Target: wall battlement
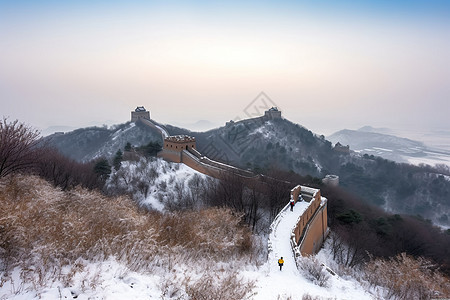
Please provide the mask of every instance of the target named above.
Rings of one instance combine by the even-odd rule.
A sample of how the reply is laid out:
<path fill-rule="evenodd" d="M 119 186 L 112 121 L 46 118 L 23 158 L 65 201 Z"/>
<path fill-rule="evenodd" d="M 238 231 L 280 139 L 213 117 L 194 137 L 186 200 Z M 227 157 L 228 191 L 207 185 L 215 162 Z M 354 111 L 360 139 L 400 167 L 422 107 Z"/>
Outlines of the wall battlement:
<path fill-rule="evenodd" d="M 163 150 L 164 151 L 171 151 L 182 152 L 183 150 L 194 149 L 196 148 L 196 142 L 195 137 L 193 137 L 185 135 L 179 135 L 175 136 L 169 136 L 164 139 Z"/>

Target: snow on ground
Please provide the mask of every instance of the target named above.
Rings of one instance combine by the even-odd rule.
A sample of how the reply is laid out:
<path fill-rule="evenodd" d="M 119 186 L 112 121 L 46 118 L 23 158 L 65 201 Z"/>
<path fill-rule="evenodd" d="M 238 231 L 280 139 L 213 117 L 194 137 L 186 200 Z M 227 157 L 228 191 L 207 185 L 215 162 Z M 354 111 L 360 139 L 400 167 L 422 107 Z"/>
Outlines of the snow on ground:
<path fill-rule="evenodd" d="M 386 152 L 393 152 L 393 150 L 379 147 L 373 147 L 373 149 Z"/>
<path fill-rule="evenodd" d="M 450 166 L 450 156 L 443 155 L 439 156 L 440 155 L 433 155 L 435 156 L 419 157 L 407 157 L 407 159 L 408 163 L 416 165 L 422 164 L 426 164 L 432 166 L 434 166 L 438 164 L 444 164 L 448 166 Z"/>
<path fill-rule="evenodd" d="M 167 131 L 160 126 L 153 123 L 155 127 L 159 129 L 164 139 L 165 138 L 169 136 L 169 135 Z"/>
<path fill-rule="evenodd" d="M 163 211 L 167 203 L 173 203 L 179 200 L 180 196 L 190 195 L 191 191 L 188 183 L 196 177 L 201 178 L 206 178 L 207 176 L 192 169 L 183 164 L 173 163 L 165 161 L 159 158 L 155 159 L 145 159 L 143 158 L 138 161 L 124 161 L 119 171 L 115 171 L 107 182 L 107 186 L 110 190 L 116 188 L 125 190 L 133 195 L 134 200 L 141 205 L 153 210 Z"/>
<path fill-rule="evenodd" d="M 102 262 L 82 262 L 83 267 L 73 271 L 74 266 L 66 268 L 62 272 L 74 272 L 72 282 L 55 281 L 44 288 L 37 288 L 31 284 L 26 285 L 22 284 L 20 269 L 16 268 L 9 281 L 2 282 L 0 286 L 0 299 L 74 299 L 141 299 L 169 299 L 170 289 L 170 282 L 177 273 L 162 270 L 152 273 L 139 273 L 130 271 L 126 266 L 118 262 L 113 258 L 109 258 Z M 297 268 L 290 242 L 291 233 L 299 218 L 309 204 L 303 201 L 296 204 L 292 213 L 287 206 L 283 209 L 272 224 L 268 243 L 269 247 L 268 259 L 266 263 L 259 267 L 252 264 L 240 265 L 240 268 L 230 267 L 245 279 L 255 281 L 254 295 L 251 299 L 259 300 L 272 299 L 302 299 L 303 295 L 308 294 L 314 297 L 337 299 L 372 299 L 377 298 L 367 292 L 355 279 L 329 275 L 328 287 L 321 287 L 312 283 Z M 163 190 L 161 186 L 165 182 L 167 191 L 182 183 L 188 181 L 195 176 L 205 176 L 181 164 L 174 164 L 158 159 L 150 161 L 141 161 L 122 166 L 123 177 L 118 176 L 118 180 L 131 182 L 134 176 L 142 176 L 152 182 L 149 194 L 141 201 L 157 209 L 163 210 L 164 206 L 158 195 Z M 329 249 L 325 248 L 319 252 L 317 256 L 320 261 L 328 265 L 332 263 L 331 255 Z M 186 270 L 177 272 L 188 278 L 199 276 L 194 269 Z M 285 262 L 282 271 L 279 270 L 277 260 L 282 256 Z M 146 177 L 153 169 L 159 175 L 150 178 Z M 162 197 L 171 197 L 168 193 Z"/>
<path fill-rule="evenodd" d="M 177 197 L 170 192 L 175 190 L 177 185 L 182 188 L 184 194 L 189 193 L 188 182 L 195 176 L 199 176 L 203 178 L 207 176 L 183 164 L 169 163 L 159 158 L 155 163 L 158 168 L 157 172 L 159 175 L 156 179 L 153 186 L 144 200 L 140 203 L 146 205 L 161 211 L 164 209 L 164 202 L 170 201 Z M 163 192 L 160 187 L 166 183 L 167 188 Z"/>
<path fill-rule="evenodd" d="M 268 141 L 271 137 L 275 137 L 274 131 L 269 128 L 272 126 L 273 126 L 271 122 L 269 120 L 266 125 L 265 123 L 263 126 L 261 126 L 249 133 L 249 135 L 260 134 L 261 134 L 264 139 L 268 139 Z"/>
<path fill-rule="evenodd" d="M 134 127 L 135 127 L 135 123 L 133 122 L 124 128 L 118 130 L 113 133 L 112 138 L 113 141 L 120 137 L 120 136 L 124 134 L 128 131 Z"/>
<path fill-rule="evenodd" d="M 80 300 L 89 299 L 109 299 L 113 300 L 128 299 L 161 299 L 161 277 L 157 275 L 143 274 L 130 271 L 125 266 L 111 258 L 103 262 L 93 263 L 88 263 L 83 270 L 75 274 L 71 283 L 68 287 L 65 282 L 56 281 L 39 291 L 32 285 L 23 285 L 20 276 L 20 271 L 17 267 L 12 274 L 12 280 L 5 282 L 3 286 L 0 286 L 0 299 L 22 300 L 35 299 L 76 299 Z M 70 268 L 65 268 L 65 272 L 71 272 Z"/>
<path fill-rule="evenodd" d="M 295 206 L 293 212 L 286 206 L 272 225 L 273 229 L 269 238 L 269 253 L 267 263 L 261 267 L 258 273 L 254 278 L 257 282 L 256 295 L 254 299 L 286 299 L 290 297 L 293 299 L 301 299 L 302 295 L 307 294 L 314 296 L 336 299 L 373 299 L 374 297 L 366 292 L 356 280 L 346 280 L 336 275 L 329 278 L 330 287 L 326 288 L 314 284 L 305 278 L 297 268 L 290 242 L 291 233 L 299 217 L 310 204 L 306 202 L 298 202 Z M 285 262 L 281 272 L 279 269 L 278 264 L 278 259 L 282 256 Z M 318 256 L 322 259 L 329 257 L 322 249 Z M 250 272 L 246 275 L 251 278 L 252 274 Z"/>

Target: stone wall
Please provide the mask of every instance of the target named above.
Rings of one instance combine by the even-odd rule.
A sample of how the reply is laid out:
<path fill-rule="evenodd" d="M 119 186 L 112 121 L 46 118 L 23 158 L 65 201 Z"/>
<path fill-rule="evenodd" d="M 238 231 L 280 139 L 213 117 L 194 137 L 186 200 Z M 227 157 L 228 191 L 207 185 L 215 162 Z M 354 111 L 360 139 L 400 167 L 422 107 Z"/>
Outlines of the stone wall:
<path fill-rule="evenodd" d="M 307 255 L 311 255 L 317 253 L 320 249 L 325 239 L 328 234 L 327 217 L 327 203 L 325 202 L 316 212 L 313 216 L 310 222 L 305 230 L 304 236 L 300 244 L 300 251 L 303 256 Z"/>
<path fill-rule="evenodd" d="M 157 157 L 163 158 L 164 160 L 173 162 L 177 163 L 181 163 L 182 161 L 182 152 L 177 151 L 173 151 L 165 149 L 164 150 L 159 152 L 157 155 Z"/>
<path fill-rule="evenodd" d="M 216 178 L 220 178 L 222 175 L 222 170 L 213 166 L 211 166 L 201 162 L 196 156 L 185 150 L 184 150 L 181 155 L 182 155 L 182 163 L 183 163 L 193 169 L 203 174 Z"/>
<path fill-rule="evenodd" d="M 294 228 L 293 233 L 294 245 L 299 248 L 301 255 L 311 255 L 317 252 L 322 245 L 328 233 L 327 216 L 327 201 L 325 198 L 321 197 L 320 190 L 302 186 L 297 186 L 291 190 L 291 196 L 296 202 L 300 193 L 305 201 L 310 202 L 310 204 L 300 217 L 296 227 Z"/>
<path fill-rule="evenodd" d="M 298 245 L 306 227 L 310 221 L 313 215 L 315 214 L 319 207 L 321 202 L 320 195 L 320 190 L 319 190 L 315 197 L 311 199 L 308 209 L 306 209 L 300 218 L 298 223 L 295 229 L 294 228 L 295 237 L 295 241 L 297 245 Z"/>

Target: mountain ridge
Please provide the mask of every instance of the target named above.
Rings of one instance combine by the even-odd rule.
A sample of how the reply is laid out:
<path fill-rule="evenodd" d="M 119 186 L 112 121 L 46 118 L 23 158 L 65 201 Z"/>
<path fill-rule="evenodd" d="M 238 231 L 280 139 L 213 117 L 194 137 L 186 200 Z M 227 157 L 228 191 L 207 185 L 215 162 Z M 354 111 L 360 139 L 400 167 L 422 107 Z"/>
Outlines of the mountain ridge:
<path fill-rule="evenodd" d="M 171 135 L 185 134 L 196 137 L 197 149 L 208 158 L 260 173 L 268 172 L 272 169 L 279 169 L 317 178 L 316 182 L 320 185 L 320 179 L 329 174 L 339 175 L 340 186 L 359 195 L 368 202 L 394 212 L 415 215 L 419 214 L 444 226 L 450 226 L 450 204 L 447 197 L 450 193 L 450 169 L 444 167 L 437 169 L 430 167 L 401 164 L 372 155 L 355 152 L 345 153 L 335 151 L 332 142 L 300 125 L 283 118 L 270 120 L 262 118 L 255 118 L 229 123 L 224 126 L 204 132 L 196 132 L 170 125 L 164 125 Z M 63 153 L 75 159 L 85 161 L 103 156 L 111 160 L 114 154 L 129 142 L 134 146 L 139 146 L 156 141 L 162 143 L 161 134 L 156 130 L 137 122 L 136 124 L 128 122 L 109 129 L 103 128 L 95 128 L 79 129 L 70 133 L 53 135 L 51 143 Z"/>

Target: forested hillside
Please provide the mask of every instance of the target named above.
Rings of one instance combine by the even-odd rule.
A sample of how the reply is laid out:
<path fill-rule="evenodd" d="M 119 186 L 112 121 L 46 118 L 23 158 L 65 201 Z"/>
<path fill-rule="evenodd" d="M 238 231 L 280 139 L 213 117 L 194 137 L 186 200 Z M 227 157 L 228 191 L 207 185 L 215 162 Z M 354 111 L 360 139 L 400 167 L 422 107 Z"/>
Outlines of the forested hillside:
<path fill-rule="evenodd" d="M 151 141 L 159 142 L 162 146 L 162 139 L 161 135 L 158 131 L 139 122 L 135 123 L 128 122 L 128 123 L 113 126 L 109 128 L 103 127 L 97 127 L 81 128 L 64 134 L 58 133 L 49 136 L 44 139 L 51 145 L 57 148 L 60 152 L 66 156 L 76 160 L 85 162 L 103 157 L 109 158 L 113 156 L 119 149 L 123 149 L 128 142 L 135 146 L 139 146 L 147 144 Z"/>
<path fill-rule="evenodd" d="M 191 134 L 197 137 L 199 150 L 207 156 L 259 172 L 265 172 L 274 166 L 306 176 L 321 178 L 328 174 L 335 174 L 339 176 L 341 186 L 358 195 L 368 202 L 397 213 L 403 213 L 422 216 L 444 226 L 450 226 L 450 170 L 445 164 L 436 167 L 426 166 L 415 166 L 391 161 L 371 155 L 354 153 L 346 154 L 333 150 L 332 144 L 322 136 L 318 136 L 301 126 L 285 119 L 262 122 L 254 119 L 240 122 L 203 133 L 191 133 L 178 128 L 169 127 L 171 131 L 186 134 Z"/>

